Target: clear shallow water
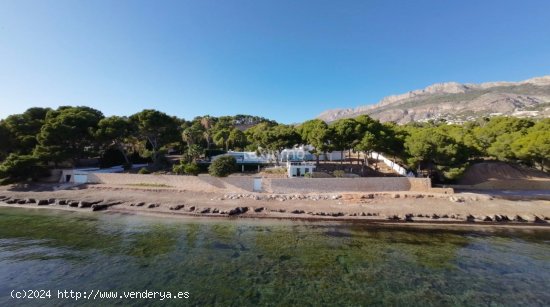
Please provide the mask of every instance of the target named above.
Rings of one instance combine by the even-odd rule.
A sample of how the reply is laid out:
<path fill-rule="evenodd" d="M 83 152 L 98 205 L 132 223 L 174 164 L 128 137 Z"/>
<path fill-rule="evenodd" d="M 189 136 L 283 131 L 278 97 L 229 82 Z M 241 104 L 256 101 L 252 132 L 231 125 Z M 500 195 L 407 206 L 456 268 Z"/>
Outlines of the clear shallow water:
<path fill-rule="evenodd" d="M 455 231 L 381 228 L 357 224 L 292 222 L 284 221 L 167 219 L 102 213 L 96 214 L 59 211 L 0 208 L 0 306 L 29 305 L 154 305 L 285 306 L 294 305 L 307 306 L 328 305 L 335 306 L 384 305 L 423 306 L 436 305 L 548 306 L 550 299 L 550 230 L 510 230 L 494 232 Z M 58 289 L 84 291 L 93 289 L 121 291 L 188 291 L 190 299 L 161 301 L 154 299 L 64 300 L 56 298 Z M 9 297 L 11 289 L 51 289 L 53 298 L 44 300 L 16 300 Z"/>

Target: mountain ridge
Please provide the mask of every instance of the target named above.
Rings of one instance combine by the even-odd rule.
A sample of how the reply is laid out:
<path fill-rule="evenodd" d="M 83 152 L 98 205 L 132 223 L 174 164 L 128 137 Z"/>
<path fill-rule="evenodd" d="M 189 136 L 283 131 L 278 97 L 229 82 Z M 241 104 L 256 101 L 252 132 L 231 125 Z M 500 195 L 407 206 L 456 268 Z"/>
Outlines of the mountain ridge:
<path fill-rule="evenodd" d="M 517 82 L 504 81 L 488 82 L 476 84 L 472 83 L 445 82 L 432 84 L 422 89 L 410 91 L 402 94 L 386 96 L 375 104 L 361 106 L 354 108 L 327 110 L 318 115 L 317 118 L 330 122 L 343 118 L 348 118 L 366 114 L 383 121 L 392 121 L 403 124 L 413 121 L 423 121 L 443 119 L 457 123 L 483 116 L 498 115 L 505 115 L 539 117 L 550 117 L 550 74 Z"/>

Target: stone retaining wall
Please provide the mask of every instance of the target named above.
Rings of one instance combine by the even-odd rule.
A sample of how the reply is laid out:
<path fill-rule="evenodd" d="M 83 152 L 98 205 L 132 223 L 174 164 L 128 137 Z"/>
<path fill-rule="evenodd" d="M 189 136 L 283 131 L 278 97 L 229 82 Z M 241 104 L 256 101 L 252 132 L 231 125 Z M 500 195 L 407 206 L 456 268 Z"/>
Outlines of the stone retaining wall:
<path fill-rule="evenodd" d="M 122 185 L 164 185 L 175 188 L 191 191 L 218 192 L 222 191 L 243 192 L 251 192 L 253 188 L 253 177 L 236 177 L 219 178 L 208 176 L 189 176 L 167 175 L 141 174 L 126 174 L 104 173 L 92 173 L 88 175 L 88 183 L 96 183 Z"/>
<path fill-rule="evenodd" d="M 359 192 L 408 191 L 446 193 L 452 193 L 452 189 L 437 189 L 431 188 L 430 178 L 384 177 L 369 177 L 366 178 L 262 178 L 262 187 L 264 192 L 281 194 L 292 193 L 326 193 Z M 223 178 L 217 178 L 209 176 L 194 176 L 127 174 L 101 173 L 90 173 L 88 177 L 88 183 L 96 183 L 120 185 L 163 185 L 184 190 L 202 192 L 253 192 L 254 177 L 234 176 Z"/>
<path fill-rule="evenodd" d="M 361 192 L 401 191 L 409 191 L 428 192 L 432 191 L 430 179 L 424 178 L 389 177 L 370 177 L 366 178 L 303 178 L 281 179 L 270 179 L 270 188 L 272 193 L 309 193 L 352 192 Z"/>

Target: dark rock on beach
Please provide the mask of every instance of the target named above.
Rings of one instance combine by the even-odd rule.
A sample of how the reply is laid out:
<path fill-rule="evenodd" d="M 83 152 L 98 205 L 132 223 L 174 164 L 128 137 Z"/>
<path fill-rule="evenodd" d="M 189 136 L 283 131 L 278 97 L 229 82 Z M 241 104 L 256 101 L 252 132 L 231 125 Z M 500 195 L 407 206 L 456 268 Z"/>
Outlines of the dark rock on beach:
<path fill-rule="evenodd" d="M 78 205 L 79 208 L 87 208 L 92 206 L 92 203 L 85 201 L 80 201 Z"/>
<path fill-rule="evenodd" d="M 37 205 L 41 206 L 44 205 L 48 205 L 50 204 L 48 200 L 44 199 L 40 199 L 42 200 L 38 200 Z"/>
<path fill-rule="evenodd" d="M 237 207 L 233 209 L 231 209 L 228 213 L 228 215 L 233 216 L 231 215 L 236 215 L 244 213 L 245 213 L 250 209 L 247 207 Z"/>
<path fill-rule="evenodd" d="M 121 201 L 117 201 L 118 202 L 116 202 L 96 203 L 91 206 L 92 210 L 93 211 L 97 211 L 104 210 L 112 206 L 121 204 L 122 203 Z"/>
<path fill-rule="evenodd" d="M 183 208 L 184 208 L 185 205 L 181 204 L 177 205 L 174 205 L 169 207 L 169 210 L 179 210 Z"/>
<path fill-rule="evenodd" d="M 518 222 L 527 222 L 527 220 L 522 217 L 518 215 L 517 214 L 514 220 Z"/>

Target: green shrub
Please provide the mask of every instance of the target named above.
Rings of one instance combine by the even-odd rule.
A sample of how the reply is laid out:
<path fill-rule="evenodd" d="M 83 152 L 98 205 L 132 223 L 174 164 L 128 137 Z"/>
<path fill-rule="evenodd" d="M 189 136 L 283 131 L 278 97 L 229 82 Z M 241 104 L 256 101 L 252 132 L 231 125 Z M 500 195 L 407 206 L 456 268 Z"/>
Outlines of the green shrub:
<path fill-rule="evenodd" d="M 184 163 L 180 163 L 178 164 L 174 164 L 172 168 L 172 172 L 178 175 L 180 175 L 184 174 L 184 169 L 185 165 Z"/>
<path fill-rule="evenodd" d="M 190 175 L 197 176 L 200 172 L 201 171 L 199 166 L 197 163 L 193 162 L 185 165 L 184 166 L 184 173 Z"/>
<path fill-rule="evenodd" d="M 336 177 L 344 177 L 345 173 L 343 170 L 336 170 L 334 171 L 333 172 L 333 176 Z"/>
<path fill-rule="evenodd" d="M 186 174 L 189 175 L 197 176 L 201 171 L 200 167 L 196 162 L 186 163 L 182 161 L 178 164 L 174 164 L 172 169 L 173 173 L 180 175 Z"/>
<path fill-rule="evenodd" d="M 304 176 L 306 178 L 313 178 L 313 177 L 312 173 L 305 173 Z"/>
<path fill-rule="evenodd" d="M 447 167 L 443 168 L 440 170 L 442 173 L 444 177 L 445 181 L 450 182 L 456 181 L 457 180 L 461 178 L 461 177 L 464 173 L 468 165 L 469 164 L 463 164 L 465 165 L 454 167 Z"/>
<path fill-rule="evenodd" d="M 225 177 L 232 173 L 236 170 L 237 166 L 235 157 L 229 156 L 223 156 L 219 158 L 218 158 L 214 161 L 211 164 L 208 169 L 210 175 L 217 177 Z"/>
<path fill-rule="evenodd" d="M 146 168 L 145 167 L 141 168 L 138 172 L 138 174 L 150 174 L 150 171 Z"/>

